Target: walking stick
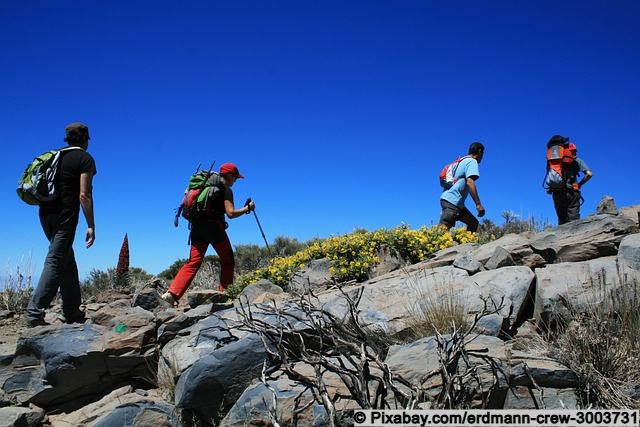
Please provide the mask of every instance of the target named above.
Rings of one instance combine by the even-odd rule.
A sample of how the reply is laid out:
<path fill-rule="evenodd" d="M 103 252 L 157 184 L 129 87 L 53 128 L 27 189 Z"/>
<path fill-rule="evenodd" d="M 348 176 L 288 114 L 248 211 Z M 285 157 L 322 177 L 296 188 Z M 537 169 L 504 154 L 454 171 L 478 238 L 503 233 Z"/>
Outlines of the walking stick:
<path fill-rule="evenodd" d="M 269 253 L 271 253 L 269 245 L 266 238 L 259 220 L 255 211 L 255 209 L 253 209 L 253 213 L 260 230 L 261 233 L 264 240 Z M 251 198 L 248 198 L 245 204 L 245 206 L 248 206 L 251 201 Z"/>

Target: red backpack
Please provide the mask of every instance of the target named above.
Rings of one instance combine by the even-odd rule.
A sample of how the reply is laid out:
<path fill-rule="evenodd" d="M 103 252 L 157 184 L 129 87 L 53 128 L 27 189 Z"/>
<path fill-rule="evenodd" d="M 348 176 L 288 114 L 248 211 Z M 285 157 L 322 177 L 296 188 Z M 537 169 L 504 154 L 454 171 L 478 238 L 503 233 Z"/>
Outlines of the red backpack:
<path fill-rule="evenodd" d="M 457 159 L 453 162 L 446 165 L 441 171 L 439 176 L 440 180 L 440 184 L 444 189 L 448 189 L 452 187 L 457 181 L 455 174 L 458 166 L 461 161 L 469 157 L 470 157 L 469 155 L 462 157 Z"/>
<path fill-rule="evenodd" d="M 570 170 L 575 158 L 570 147 L 572 145 L 567 137 L 563 137 L 559 135 L 554 135 L 547 144 L 547 170 L 543 184 L 543 188 L 550 192 L 555 189 L 567 189 L 567 182 L 570 178 L 571 173 Z"/>

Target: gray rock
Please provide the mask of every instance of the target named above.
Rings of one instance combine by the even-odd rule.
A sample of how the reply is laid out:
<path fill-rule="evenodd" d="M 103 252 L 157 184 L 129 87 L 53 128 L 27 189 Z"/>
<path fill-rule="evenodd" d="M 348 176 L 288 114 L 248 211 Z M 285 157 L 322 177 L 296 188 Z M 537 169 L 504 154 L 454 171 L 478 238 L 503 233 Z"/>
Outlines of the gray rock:
<path fill-rule="evenodd" d="M 496 247 L 491 257 L 485 264 L 485 268 L 490 270 L 494 270 L 500 268 L 510 266 L 515 266 L 516 264 L 508 251 L 501 247 Z"/>
<path fill-rule="evenodd" d="M 604 215 L 594 215 L 589 217 L 567 223 L 537 234 L 531 238 L 531 247 L 550 263 L 569 262 L 578 262 L 617 254 L 617 248 L 624 235 L 636 233 L 638 229 L 636 224 L 624 216 Z"/>
<path fill-rule="evenodd" d="M 250 334 L 236 341 L 231 342 L 213 351 L 208 355 L 200 358 L 181 374 L 176 385 L 175 394 L 175 405 L 180 408 L 196 410 L 206 417 L 213 417 L 223 406 L 230 407 L 260 373 L 266 356 L 266 351 L 262 341 L 258 335 Z"/>
<path fill-rule="evenodd" d="M 0 408 L 0 426 L 5 427 L 37 427 L 41 426 L 45 416 L 44 411 L 33 408 L 8 406 Z"/>
<path fill-rule="evenodd" d="M 475 274 L 482 270 L 483 268 L 482 264 L 474 259 L 467 253 L 460 253 L 456 258 L 453 263 L 454 267 L 462 269 L 466 271 L 471 275 Z"/>
<path fill-rule="evenodd" d="M 332 276 L 329 269 L 333 266 L 332 262 L 326 259 L 311 260 L 306 267 L 296 272 L 290 281 L 288 287 L 288 291 L 293 294 L 305 294 L 310 291 L 314 291 L 319 288 L 324 289 L 332 284 Z"/>
<path fill-rule="evenodd" d="M 103 427 L 138 426 L 165 426 L 178 427 L 182 425 L 178 419 L 173 406 L 163 401 L 156 391 L 146 392 L 136 392 L 131 386 L 125 386 L 112 391 L 97 401 L 89 404 L 78 410 L 66 413 L 62 413 L 48 416 L 52 426 L 99 426 Z"/>
<path fill-rule="evenodd" d="M 631 234 L 623 238 L 620 244 L 617 258 L 617 262 L 622 286 L 631 286 L 640 283 L 640 234 Z"/>
<path fill-rule="evenodd" d="M 599 203 L 596 209 L 596 214 L 605 214 L 618 215 L 618 211 L 615 202 L 613 198 L 609 196 L 604 196 Z"/>
<path fill-rule="evenodd" d="M 539 327 L 545 329 L 553 329 L 558 325 L 566 323 L 571 317 L 571 312 L 583 313 L 593 308 L 606 298 L 606 294 L 620 285 L 616 262 L 616 257 L 605 257 L 582 262 L 550 264 L 543 268 L 535 270 L 537 287 L 534 311 L 534 317 Z"/>
<path fill-rule="evenodd" d="M 619 247 L 618 258 L 619 263 L 621 263 L 628 268 L 640 272 L 640 234 L 635 233 L 624 237 L 621 242 Z"/>
<path fill-rule="evenodd" d="M 639 205 L 635 205 L 631 206 L 623 207 L 619 209 L 619 214 L 628 218 L 640 226 L 640 203 Z"/>
<path fill-rule="evenodd" d="M 119 382 L 135 382 L 134 378 L 153 378 L 154 354 L 145 352 L 138 344 L 138 338 L 131 339 L 126 332 L 119 333 L 110 328 L 93 324 L 40 327 L 27 331 L 18 343 L 15 355 L 10 365 L 0 371 L 0 382 L 5 393 L 20 403 L 33 403 L 47 410 L 77 399 L 83 399 L 107 389 Z"/>
<path fill-rule="evenodd" d="M 516 386 L 512 387 L 506 398 L 502 409 L 509 410 L 575 410 L 582 409 L 577 397 L 578 391 L 572 388 L 560 388 Z"/>
<path fill-rule="evenodd" d="M 390 250 L 388 246 L 384 245 L 376 249 L 375 255 L 380 259 L 379 263 L 374 266 L 369 276 L 371 278 L 378 277 L 406 266 L 407 262 L 401 259 L 398 254 Z"/>
<path fill-rule="evenodd" d="M 187 301 L 188 305 L 192 308 L 208 303 L 215 303 L 213 304 L 225 303 L 229 299 L 227 295 L 223 292 L 215 290 L 203 289 L 199 289 L 197 290 L 189 291 L 186 296 Z"/>
<path fill-rule="evenodd" d="M 244 288 L 238 298 L 242 301 L 250 303 L 257 302 L 260 298 L 260 302 L 267 300 L 269 296 L 282 295 L 284 291 L 282 288 L 272 283 L 266 279 L 260 279 L 259 281 Z M 266 298 L 265 295 L 269 295 Z"/>

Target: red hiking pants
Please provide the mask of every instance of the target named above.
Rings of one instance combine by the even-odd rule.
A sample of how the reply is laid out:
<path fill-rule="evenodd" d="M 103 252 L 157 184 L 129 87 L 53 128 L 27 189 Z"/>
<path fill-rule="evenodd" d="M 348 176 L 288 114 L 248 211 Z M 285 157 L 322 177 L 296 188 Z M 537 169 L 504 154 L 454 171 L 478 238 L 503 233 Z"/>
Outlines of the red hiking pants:
<path fill-rule="evenodd" d="M 230 241 L 224 229 L 219 230 L 223 235 L 224 239 L 217 243 L 199 242 L 193 241 L 191 247 L 189 260 L 180 270 L 174 279 L 168 291 L 179 299 L 183 296 L 194 279 L 202 263 L 209 245 L 212 244 L 220 260 L 220 285 L 219 289 L 222 293 L 227 287 L 233 283 L 235 261 Z M 196 234 L 192 233 L 192 240 Z M 196 231 L 195 224 L 194 231 Z"/>

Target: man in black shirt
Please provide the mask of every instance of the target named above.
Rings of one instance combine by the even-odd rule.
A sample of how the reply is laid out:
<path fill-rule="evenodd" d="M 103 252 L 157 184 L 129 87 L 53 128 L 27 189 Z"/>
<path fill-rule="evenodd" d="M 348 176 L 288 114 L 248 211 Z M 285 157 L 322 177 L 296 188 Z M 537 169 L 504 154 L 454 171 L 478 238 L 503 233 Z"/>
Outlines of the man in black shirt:
<path fill-rule="evenodd" d="M 60 195 L 57 199 L 40 205 L 39 217 L 43 229 L 50 243 L 49 249 L 37 287 L 28 305 L 26 321 L 28 328 L 47 324 L 44 319 L 46 311 L 60 289 L 65 323 L 84 323 L 86 314 L 80 310 L 81 298 L 77 265 L 72 247 L 81 208 L 87 222 L 86 247 L 91 247 L 95 239 L 95 228 L 92 191 L 92 181 L 96 171 L 95 160 L 87 152 L 89 137 L 88 127 L 81 123 L 73 123 L 67 126 L 65 141 L 71 146 L 80 148 L 66 151 L 61 156 L 58 172 Z"/>

